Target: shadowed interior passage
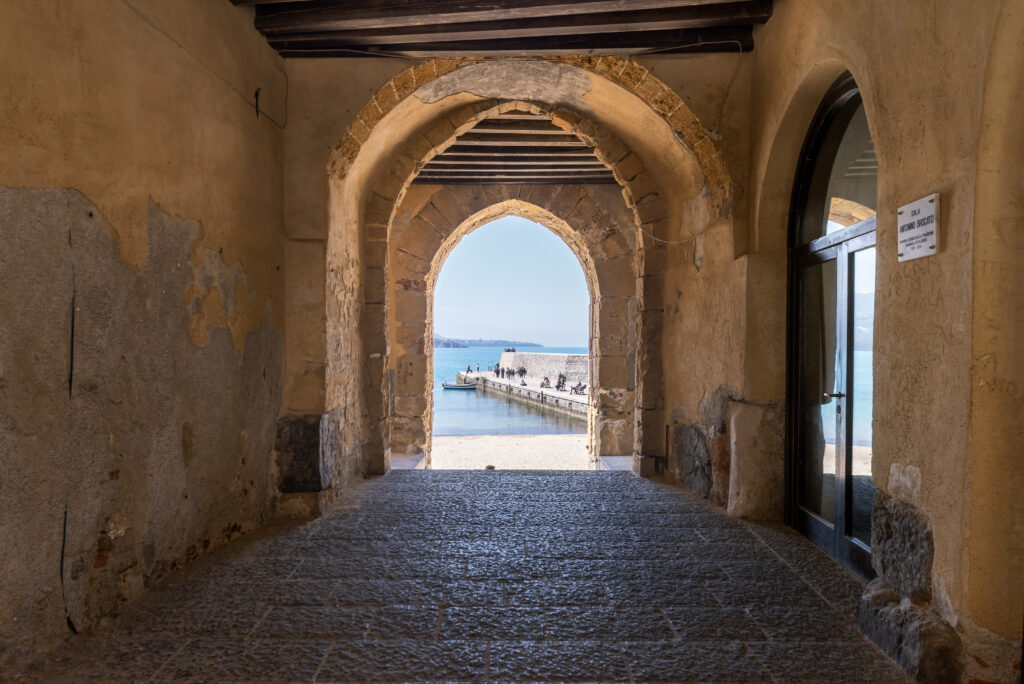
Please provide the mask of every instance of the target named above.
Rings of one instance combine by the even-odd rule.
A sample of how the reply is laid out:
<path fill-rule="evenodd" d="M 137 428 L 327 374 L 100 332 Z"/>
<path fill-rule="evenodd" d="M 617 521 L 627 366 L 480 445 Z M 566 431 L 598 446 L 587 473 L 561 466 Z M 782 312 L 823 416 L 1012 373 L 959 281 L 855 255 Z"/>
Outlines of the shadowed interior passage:
<path fill-rule="evenodd" d="M 182 576 L 140 600 L 129 613 L 33 673 L 46 681 L 180 679 L 290 681 L 526 680 L 649 681 L 673 680 L 903 682 L 906 676 L 856 629 L 855 610 L 864 585 L 805 539 L 787 530 L 755 526 L 726 516 L 707 503 L 670 486 L 621 472 L 449 472 L 396 470 L 355 488 L 340 510 L 307 524 L 245 540 L 199 561 Z"/>

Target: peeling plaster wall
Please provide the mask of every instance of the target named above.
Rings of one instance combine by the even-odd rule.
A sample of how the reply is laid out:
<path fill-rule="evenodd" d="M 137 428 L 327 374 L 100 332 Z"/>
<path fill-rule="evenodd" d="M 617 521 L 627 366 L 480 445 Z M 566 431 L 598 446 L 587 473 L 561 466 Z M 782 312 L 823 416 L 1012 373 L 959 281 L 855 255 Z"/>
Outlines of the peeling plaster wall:
<path fill-rule="evenodd" d="M 209 549 L 265 522 L 272 513 L 276 480 L 270 460 L 280 399 L 282 356 L 281 155 L 286 81 L 279 60 L 252 28 L 250 11 L 200 0 L 167 3 L 145 0 L 45 3 L 16 0 L 0 4 L 0 202 L 0 434 L 0 537 L 6 550 L 0 581 L 0 668 L 33 649 L 48 648 L 133 599 L 150 583 Z"/>
<path fill-rule="evenodd" d="M 758 31 L 752 107 L 755 113 L 751 154 L 751 244 L 759 252 L 748 259 L 753 274 L 746 299 L 773 309 L 760 318 L 764 327 L 749 329 L 743 382 L 768 400 L 782 400 L 783 378 L 765 375 L 764 368 L 784 365 L 784 303 L 756 290 L 762 287 L 784 298 L 786 219 L 796 154 L 824 92 L 842 71 L 848 68 L 860 85 L 879 162 L 875 342 L 873 478 L 879 487 L 921 510 L 934 529 L 934 609 L 962 633 L 969 657 L 965 677 L 1004 681 L 1020 652 L 1023 533 L 1003 521 L 1020 517 L 1020 507 L 1010 504 L 1024 484 L 1018 441 L 1013 459 L 1005 449 L 1021 429 L 1020 403 L 1012 400 L 1019 371 L 1009 360 L 1001 339 L 1011 339 L 1018 318 L 1001 307 L 1020 287 L 994 287 L 997 271 L 1019 283 L 1019 248 L 1007 239 L 1020 219 L 1020 207 L 993 209 L 994 196 L 978 194 L 979 165 L 998 158 L 1000 149 L 1020 138 L 992 127 L 1019 125 L 997 115 L 982 128 L 982 109 L 986 89 L 1003 89 L 989 99 L 1012 98 L 1014 85 L 996 77 L 999 68 L 1020 70 L 1020 18 L 998 15 L 1001 3 L 1009 10 L 1015 3 L 954 1 L 941 3 L 829 2 L 793 0 L 777 4 L 772 20 Z M 942 193 L 941 241 L 938 255 L 901 264 L 896 257 L 896 207 L 932 192 Z M 1001 67 L 987 72 L 995 30 L 1008 21 Z M 908 493 L 889 473 L 920 472 L 917 486 Z M 996 385 L 989 361 L 1003 360 Z M 1015 251 L 1017 266 L 1008 268 L 1002 257 Z M 983 129 L 993 144 L 978 151 Z M 1003 222 L 1001 229 L 975 222 L 980 219 Z M 993 466 L 1001 485 L 993 489 Z"/>

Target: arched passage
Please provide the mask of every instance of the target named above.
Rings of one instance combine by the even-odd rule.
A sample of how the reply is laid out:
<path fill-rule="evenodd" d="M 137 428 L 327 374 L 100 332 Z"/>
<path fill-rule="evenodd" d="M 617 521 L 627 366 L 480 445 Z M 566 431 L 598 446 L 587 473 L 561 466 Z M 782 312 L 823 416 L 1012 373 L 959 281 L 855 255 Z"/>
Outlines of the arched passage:
<path fill-rule="evenodd" d="M 495 201 L 494 193 L 477 190 L 426 186 L 412 189 L 407 203 L 414 207 L 400 212 L 393 224 L 389 250 L 388 280 L 394 305 L 388 309 L 389 390 L 393 392 L 395 410 L 390 414 L 389 450 L 397 454 L 421 454 L 429 451 L 431 418 L 433 290 L 443 262 L 463 237 L 495 219 L 512 215 L 534 220 L 560 237 L 580 261 L 590 294 L 590 375 L 594 388 L 588 420 L 592 454 L 601 456 L 628 455 L 633 449 L 636 334 L 628 323 L 636 309 L 637 276 L 634 269 L 635 253 L 616 218 L 601 208 L 587 187 L 519 186 L 517 192 L 529 191 L 530 201 L 518 198 Z M 420 239 L 425 215 L 433 218 L 431 240 L 424 244 Z"/>
<path fill-rule="evenodd" d="M 400 354 L 389 346 L 387 312 L 401 300 L 426 299 L 407 290 L 393 290 L 389 277 L 393 221 L 409 202 L 410 186 L 420 168 L 478 122 L 496 112 L 523 111 L 542 116 L 593 148 L 596 157 L 612 171 L 621 191 L 602 197 L 602 204 L 626 207 L 621 224 L 630 228 L 604 246 L 620 250 L 622 240 L 629 244 L 630 281 L 634 310 L 620 321 L 634 341 L 631 350 L 602 362 L 623 380 L 612 385 L 623 390 L 602 399 L 619 422 L 633 420 L 631 450 L 619 443 L 611 453 L 663 457 L 666 407 L 662 356 L 666 247 L 685 220 L 701 222 L 687 230 L 704 230 L 731 213 L 729 181 L 711 141 L 694 133 L 695 118 L 673 92 L 641 69 L 630 71 L 622 60 L 587 62 L 615 66 L 615 79 L 571 61 L 500 61 L 462 64 L 429 75 L 418 67 L 407 73 L 413 84 L 391 82 L 370 104 L 333 155 L 328 249 L 326 401 L 329 419 L 348 426 L 341 443 L 326 445 L 328 452 L 361 452 L 360 470 L 365 473 L 386 471 L 393 427 L 412 427 L 410 420 L 398 420 L 394 383 L 407 373 L 426 377 L 426 338 L 405 325 L 400 339 L 419 348 L 418 353 Z M 528 198 L 535 192 L 552 192 L 567 197 L 579 189 L 574 186 L 497 186 L 480 189 L 497 192 L 492 202 Z M 420 252 L 435 253 L 443 237 L 425 216 L 412 233 Z M 496 83 L 516 83 L 511 90 L 529 99 L 488 99 Z M 640 98 L 639 83 L 677 100 L 672 106 Z M 359 330 L 339 324 L 354 313 L 360 318 Z M 637 77 L 631 86 L 620 81 L 628 70 Z M 686 145 L 687 135 L 698 141 L 694 150 Z M 450 222 L 461 220 L 468 212 L 444 218 Z M 579 225 L 586 226 L 593 217 L 585 216 Z M 425 276 L 429 261 L 418 266 Z M 568 211 L 552 211 L 563 218 Z M 416 317 L 426 321 L 424 309 Z"/>

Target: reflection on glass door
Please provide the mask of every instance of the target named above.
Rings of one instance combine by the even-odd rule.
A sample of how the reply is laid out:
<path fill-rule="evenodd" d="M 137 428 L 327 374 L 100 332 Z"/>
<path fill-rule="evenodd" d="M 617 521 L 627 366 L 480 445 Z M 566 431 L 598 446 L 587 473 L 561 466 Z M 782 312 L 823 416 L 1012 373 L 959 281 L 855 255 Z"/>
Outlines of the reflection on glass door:
<path fill-rule="evenodd" d="M 875 488 L 872 476 L 873 359 L 872 353 L 875 287 L 875 247 L 870 247 L 853 253 L 851 263 L 853 280 L 850 298 L 852 327 L 850 345 L 852 352 L 847 385 L 850 390 L 850 397 L 851 505 L 850 513 L 852 537 L 870 546 L 871 514 Z"/>
<path fill-rule="evenodd" d="M 871 576 L 870 551 L 871 512 L 875 488 L 871 473 L 872 442 L 873 360 L 872 355 L 875 279 L 875 213 L 877 186 L 877 162 L 859 92 L 849 76 L 840 80 L 826 98 L 805 145 L 793 205 L 790 258 L 791 279 L 790 316 L 788 455 L 790 522 L 828 552 L 866 576 Z"/>

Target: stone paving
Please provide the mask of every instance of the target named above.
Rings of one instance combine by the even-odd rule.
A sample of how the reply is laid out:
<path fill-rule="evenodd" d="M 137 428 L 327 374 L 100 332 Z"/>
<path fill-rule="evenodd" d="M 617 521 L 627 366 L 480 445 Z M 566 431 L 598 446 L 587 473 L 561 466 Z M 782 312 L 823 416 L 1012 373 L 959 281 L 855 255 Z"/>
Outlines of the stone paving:
<path fill-rule="evenodd" d="M 398 470 L 357 487 L 341 510 L 312 522 L 258 538 L 245 539 L 203 560 L 139 601 L 125 615 L 29 672 L 32 681 L 551 681 L 725 681 L 904 682 L 904 674 L 858 632 L 854 613 L 863 585 L 802 538 L 786 530 L 755 526 L 732 519 L 680 490 L 622 472 L 552 471 L 491 472 Z"/>

